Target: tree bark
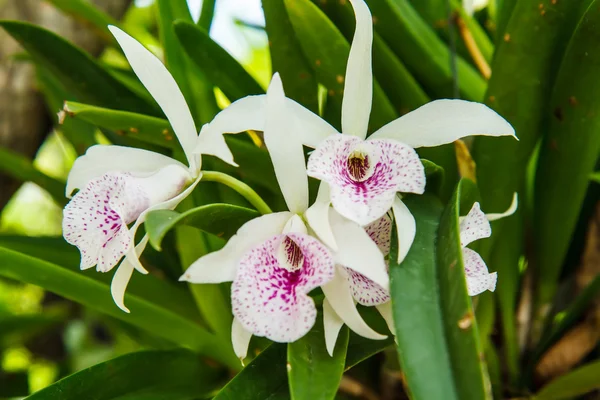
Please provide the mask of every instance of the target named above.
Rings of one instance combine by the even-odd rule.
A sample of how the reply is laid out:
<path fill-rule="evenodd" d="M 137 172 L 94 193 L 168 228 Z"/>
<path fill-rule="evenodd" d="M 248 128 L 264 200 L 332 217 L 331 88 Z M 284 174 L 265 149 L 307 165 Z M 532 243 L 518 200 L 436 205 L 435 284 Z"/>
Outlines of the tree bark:
<path fill-rule="evenodd" d="M 14 55 L 22 51 L 18 44 L 5 32 L 0 29 L 0 146 L 16 151 L 32 159 L 51 128 L 51 121 L 40 94 L 36 89 L 35 67 L 30 62 L 13 59 Z M 48 3 L 40 0 L 0 0 L 0 19 L 7 19 L 27 21 L 44 27 L 53 31 L 71 41 L 93 55 L 100 54 L 104 43 L 90 29 L 68 17 Z M 132 0 L 92 0 L 98 7 L 116 18 L 120 18 Z M 20 184 L 7 176 L 0 174 L 0 211 Z"/>

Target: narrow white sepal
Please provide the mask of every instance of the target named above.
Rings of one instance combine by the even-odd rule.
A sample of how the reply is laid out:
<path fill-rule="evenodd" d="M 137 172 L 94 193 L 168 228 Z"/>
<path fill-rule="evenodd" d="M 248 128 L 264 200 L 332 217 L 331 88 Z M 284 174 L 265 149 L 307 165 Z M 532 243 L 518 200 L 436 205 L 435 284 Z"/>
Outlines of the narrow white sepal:
<path fill-rule="evenodd" d="M 396 196 L 392 208 L 396 225 L 398 244 L 398 263 L 402 262 L 408 253 L 414 241 L 416 234 L 416 222 L 410 211 L 402 201 L 399 196 Z"/>
<path fill-rule="evenodd" d="M 131 311 L 125 306 L 124 301 L 125 292 L 134 270 L 134 265 L 125 258 L 121 263 L 115 272 L 115 273 L 111 282 L 111 294 L 116 305 L 123 311 L 127 313 Z M 139 244 L 135 248 L 136 257 L 139 257 L 144 250 L 148 242 L 148 236 L 145 235 Z"/>
<path fill-rule="evenodd" d="M 307 234 L 307 228 L 303 221 L 302 221 L 301 217 L 296 214 L 294 214 L 286 224 L 283 229 L 282 233 L 284 234 L 291 233 L 298 233 Z"/>
<path fill-rule="evenodd" d="M 232 329 L 231 333 L 232 337 L 232 343 L 234 352 L 243 364 L 243 360 L 246 358 L 249 345 L 252 335 L 252 333 L 246 330 L 241 324 L 238 319 L 234 317 L 232 325 Z"/>
<path fill-rule="evenodd" d="M 304 213 L 309 226 L 324 244 L 331 248 L 333 251 L 337 251 L 338 247 L 332 230 L 329 218 L 330 200 L 330 196 L 329 185 L 325 182 L 321 181 L 316 199 L 312 206 Z"/>
<path fill-rule="evenodd" d="M 343 323 L 342 319 L 336 313 L 327 299 L 325 299 L 323 303 L 323 319 L 326 348 L 329 355 L 333 357 L 333 354 L 339 333 L 342 327 Z"/>
<path fill-rule="evenodd" d="M 356 333 L 364 337 L 375 340 L 384 340 L 387 336 L 379 334 L 366 324 L 357 309 L 350 290 L 345 273 L 340 267 L 336 267 L 335 277 L 329 282 L 321 287 L 332 308 L 348 327 Z"/>
<path fill-rule="evenodd" d="M 518 207 L 518 194 L 516 191 L 513 195 L 513 197 L 512 202 L 510 206 L 505 212 L 501 213 L 492 213 L 486 214 L 486 218 L 490 221 L 494 221 L 513 215 L 516 211 Z"/>
<path fill-rule="evenodd" d="M 390 332 L 395 336 L 395 327 L 393 319 L 392 305 L 391 301 L 388 301 L 388 302 L 375 306 L 385 321 Z"/>
<path fill-rule="evenodd" d="M 172 127 L 185 153 L 192 171 L 196 171 L 197 161 L 192 152 L 196 144 L 198 135 L 194 121 L 185 99 L 174 78 L 160 60 L 136 40 L 115 26 L 109 26 L 108 28 L 117 40 L 136 75 L 164 112 Z"/>

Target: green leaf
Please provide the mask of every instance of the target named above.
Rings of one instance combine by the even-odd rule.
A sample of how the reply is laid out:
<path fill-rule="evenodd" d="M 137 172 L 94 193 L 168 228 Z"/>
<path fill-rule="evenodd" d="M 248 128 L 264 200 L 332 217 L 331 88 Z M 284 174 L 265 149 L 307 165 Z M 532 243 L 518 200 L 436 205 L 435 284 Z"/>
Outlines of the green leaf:
<path fill-rule="evenodd" d="M 575 398 L 593 390 L 600 388 L 600 379 L 597 378 L 600 376 L 600 360 L 578 368 L 571 372 L 556 379 L 545 386 L 534 396 L 534 400 L 563 400 Z"/>
<path fill-rule="evenodd" d="M 317 322 L 311 331 L 299 340 L 288 344 L 287 358 L 288 362 L 287 367 L 291 398 L 295 400 L 334 399 L 343 373 L 348 343 L 348 329 L 344 326 L 339 334 L 333 356 L 329 355 L 326 349 L 322 315 L 321 312 Z"/>
<path fill-rule="evenodd" d="M 118 22 L 110 16 L 88 1 L 80 0 L 50 0 L 48 1 L 65 13 L 72 16 L 79 21 L 84 21 L 88 26 L 93 28 L 96 33 L 99 34 L 104 41 L 110 43 L 114 40 L 112 35 L 108 29 L 109 24 L 117 26 Z"/>
<path fill-rule="evenodd" d="M 368 4 L 374 17 L 377 21 L 375 28 L 388 45 L 394 52 L 408 67 L 413 74 L 425 87 L 429 91 L 440 97 L 453 97 L 454 80 L 451 65 L 451 54 L 448 48 L 420 16 L 407 0 L 367 0 Z M 485 94 L 486 83 L 476 70 L 458 56 L 457 61 L 458 82 L 461 95 L 470 100 L 480 101 Z"/>
<path fill-rule="evenodd" d="M 47 290 L 96 310 L 117 318 L 181 345 L 207 355 L 236 368 L 238 364 L 227 340 L 223 340 L 206 331 L 186 308 L 193 303 L 187 293 L 164 282 L 147 276 L 137 278 L 135 273 L 124 300 L 131 310 L 130 314 L 125 313 L 117 308 L 112 299 L 110 292 L 110 276 L 93 271 L 77 271 L 78 267 L 69 265 L 61 266 L 5 248 L 0 247 L 0 276 L 39 286 Z M 144 280 L 134 291 L 134 281 L 139 278 Z"/>
<path fill-rule="evenodd" d="M 168 231 L 179 225 L 186 225 L 195 227 L 204 231 L 218 236 L 226 240 L 233 236 L 244 223 L 260 215 L 257 211 L 246 208 L 228 204 L 212 204 L 202 206 L 180 213 L 169 210 L 163 210 L 153 211 L 148 214 L 145 221 L 146 232 L 148 233 L 150 242 L 155 249 L 160 250 L 162 240 Z"/>
<path fill-rule="evenodd" d="M 600 63 L 600 54 L 593 49 L 600 39 L 600 30 L 596 29 L 600 21 L 600 1 L 596 0 L 591 5 L 577 27 L 568 46 L 557 76 L 551 99 L 551 108 L 554 112 L 541 145 L 535 185 L 534 230 L 534 241 L 537 271 L 544 271 L 536 276 L 536 297 L 537 320 L 542 317 L 556 290 L 557 282 L 564 261 L 589 183 L 588 175 L 594 170 L 600 149 L 600 137 L 597 133 L 600 128 L 600 116 L 595 112 L 600 106 L 600 98 L 597 94 L 600 89 L 600 81 L 596 80 L 597 67 Z"/>
<path fill-rule="evenodd" d="M 405 260 L 399 266 L 396 262 L 398 249 L 395 230 L 391 241 L 390 264 L 391 289 L 393 313 L 400 364 L 412 397 L 417 400 L 442 399 L 450 400 L 459 398 L 452 376 L 452 369 L 458 366 L 451 363 L 448 345 L 445 338 L 437 276 L 436 247 L 436 235 L 442 210 L 439 200 L 429 195 L 424 195 L 417 198 L 407 198 L 406 203 L 416 220 L 417 227 L 415 240 Z"/>
<path fill-rule="evenodd" d="M 14 345 L 21 345 L 26 341 L 45 331 L 58 325 L 66 320 L 66 313 L 59 310 L 53 311 L 46 310 L 44 314 L 20 315 L 4 315 L 0 316 L 0 348 L 5 348 Z"/>
<path fill-rule="evenodd" d="M 158 400 L 162 399 L 177 400 L 188 400 L 200 397 L 208 397 L 223 377 L 222 371 L 210 366 L 194 353 L 184 350 L 171 350 L 169 351 L 145 351 L 128 354 L 91 367 L 69 376 L 27 398 L 29 400 L 48 400 L 52 399 L 71 400 L 87 399 L 94 400 Z"/>
<path fill-rule="evenodd" d="M 175 31 L 180 44 L 197 67 L 201 69 L 206 76 L 215 86 L 219 87 L 228 98 L 232 102 L 247 95 L 264 94 L 264 91 L 258 83 L 252 77 L 230 54 L 211 39 L 206 31 L 197 25 L 183 21 L 177 21 L 174 26 Z"/>
<path fill-rule="evenodd" d="M 346 67 L 350 46 L 342 34 L 318 7 L 308 0 L 284 0 L 288 14 L 306 58 L 313 67 L 318 81 L 329 89 L 329 97 L 342 97 Z M 390 102 L 377 82 L 374 82 L 373 93 L 373 102 L 369 126 L 369 131 L 373 131 L 396 118 L 397 114 Z"/>
<path fill-rule="evenodd" d="M 65 184 L 43 173 L 33 166 L 32 162 L 22 155 L 2 147 L 0 147 L 0 171 L 18 180 L 25 182 L 29 181 L 34 183 L 45 189 L 54 199 L 60 205 L 66 204 L 65 191 Z"/>
<path fill-rule="evenodd" d="M 45 67 L 71 92 L 81 101 L 99 106 L 108 107 L 158 116 L 162 115 L 158 107 L 147 102 L 115 78 L 86 53 L 59 36 L 41 27 L 24 22 L 12 21 L 0 21 L 0 25 L 29 52 L 35 62 Z"/>
<path fill-rule="evenodd" d="M 263 0 L 262 3 L 265 16 L 266 30 L 269 40 L 269 46 L 273 71 L 278 72 L 281 76 L 286 96 L 295 100 L 314 112 L 318 112 L 318 85 L 311 66 L 303 54 L 301 46 L 295 33 L 289 17 L 283 0 L 267 1 Z"/>
<path fill-rule="evenodd" d="M 286 371 L 286 345 L 276 343 L 271 345 L 260 354 L 247 366 L 232 379 L 212 400 L 278 400 L 289 399 L 289 396 Z"/>
<path fill-rule="evenodd" d="M 467 209 L 472 205 L 473 201 L 466 201 L 473 197 L 472 193 L 476 191 L 474 184 L 468 180 L 461 180 L 450 202 L 446 208 L 441 218 L 438 233 L 437 254 L 439 287 L 444 323 L 444 328 L 452 365 L 452 370 L 459 398 L 464 399 L 487 399 L 492 397 L 489 388 L 489 379 L 483 359 L 483 346 L 479 339 L 477 324 L 474 315 L 471 300 L 467 292 L 466 281 L 460 237 L 459 216 L 462 199 Z"/>

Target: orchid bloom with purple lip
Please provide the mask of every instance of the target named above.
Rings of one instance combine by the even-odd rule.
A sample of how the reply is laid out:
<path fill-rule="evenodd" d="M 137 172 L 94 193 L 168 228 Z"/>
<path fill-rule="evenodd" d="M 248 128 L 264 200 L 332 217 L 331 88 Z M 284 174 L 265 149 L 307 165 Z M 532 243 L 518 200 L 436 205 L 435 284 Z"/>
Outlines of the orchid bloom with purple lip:
<path fill-rule="evenodd" d="M 356 27 L 347 64 L 342 109 L 342 134 L 321 118 L 291 99 L 287 99 L 288 125 L 295 127 L 304 145 L 316 149 L 310 156 L 307 169 L 308 175 L 321 180 L 336 211 L 345 217 L 362 225 L 366 225 L 380 218 L 391 209 L 397 224 L 399 245 L 398 262 L 403 260 L 414 240 L 415 221 L 397 193 L 423 193 L 425 186 L 425 173 L 415 148 L 440 146 L 470 135 L 505 136 L 516 137 L 513 127 L 495 112 L 483 104 L 459 100 L 439 100 L 433 101 L 385 125 L 366 139 L 372 101 L 373 83 L 371 59 L 373 35 L 372 16 L 364 0 L 350 0 L 356 16 Z M 203 127 L 199 147 L 209 142 L 222 159 L 232 159 L 221 133 L 235 133 L 248 130 L 264 130 L 265 95 L 243 97 L 233 103 L 210 123 Z M 335 248 L 329 227 L 322 223 L 317 233 L 330 247 Z"/>
<path fill-rule="evenodd" d="M 200 155 L 193 152 L 198 136 L 192 116 L 181 92 L 172 76 L 160 61 L 142 45 L 118 28 L 111 26 L 109 28 L 122 48 L 133 70 L 164 112 L 172 127 L 187 158 L 188 166 L 164 155 L 141 149 L 110 145 L 98 145 L 90 147 L 86 153 L 75 161 L 67 180 L 66 195 L 70 198 L 74 189 L 79 189 L 64 209 L 63 234 L 67 242 L 78 247 L 81 254 L 81 269 L 96 267 L 99 272 L 110 271 L 125 257 L 117 269 L 111 284 L 111 291 L 115 304 L 125 312 L 129 312 L 124 303 L 124 296 L 127 285 L 135 269 L 144 274 L 148 273 L 138 260 L 147 243 L 146 236 L 135 246 L 135 233 L 149 211 L 161 209 L 174 209 L 195 187 L 202 176 Z"/>
<path fill-rule="evenodd" d="M 244 224 L 221 250 L 205 255 L 192 264 L 180 279 L 194 283 L 216 283 L 232 281 L 231 295 L 234 318 L 232 329 L 232 341 L 235 352 L 242 360 L 246 355 L 251 335 L 263 336 L 278 342 L 292 342 L 305 335 L 314 325 L 317 313 L 314 302 L 308 293 L 320 286 L 333 312 L 324 314 L 324 326 L 331 326 L 330 318 L 341 316 L 341 320 L 357 333 L 370 339 L 382 339 L 386 337 L 373 331 L 363 320 L 358 312 L 347 281 L 337 273 L 337 265 L 341 265 L 370 279 L 385 290 L 389 290 L 389 280 L 383 254 L 361 226 L 342 217 L 330 207 L 326 186 L 321 187 L 315 203 L 308 208 L 308 180 L 302 144 L 294 127 L 289 126 L 287 106 L 280 77 L 275 73 L 266 95 L 267 112 L 263 123 L 265 144 L 269 150 L 277 178 L 289 211 L 263 215 Z M 330 228 L 331 239 L 338 243 L 336 250 L 326 245 L 315 233 L 324 224 Z M 229 119 L 230 124 L 240 123 L 235 119 Z"/>
<path fill-rule="evenodd" d="M 503 213 L 491 214 L 484 214 L 481 210 L 480 205 L 477 201 L 473 205 L 467 216 L 460 218 L 460 238 L 468 292 L 469 296 L 475 296 L 487 290 L 494 292 L 497 280 L 497 272 L 489 273 L 486 264 L 478 253 L 466 247 L 474 241 L 491 236 L 491 230 L 490 221 L 494 221 L 512 215 L 517 210 L 518 202 L 517 192 L 513 197 L 512 203 L 508 210 Z"/>

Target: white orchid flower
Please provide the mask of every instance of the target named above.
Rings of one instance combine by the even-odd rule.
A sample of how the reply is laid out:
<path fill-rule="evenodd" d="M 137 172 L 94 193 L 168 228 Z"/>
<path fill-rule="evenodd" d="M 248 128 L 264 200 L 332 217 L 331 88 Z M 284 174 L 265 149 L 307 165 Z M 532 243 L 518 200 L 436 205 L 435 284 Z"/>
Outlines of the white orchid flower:
<path fill-rule="evenodd" d="M 472 16 L 475 12 L 476 11 L 480 10 L 488 6 L 489 2 L 489 0 L 463 0 L 462 3 L 464 9 L 468 15 Z"/>
<path fill-rule="evenodd" d="M 95 145 L 76 160 L 68 176 L 66 195 L 70 198 L 74 189 L 80 189 L 64 209 L 63 232 L 66 241 L 78 247 L 81 254 L 81 269 L 87 269 L 95 266 L 100 273 L 110 271 L 125 256 L 113 278 L 111 290 L 114 301 L 124 312 L 129 312 L 124 303 L 125 290 L 135 268 L 142 273 L 148 273 L 138 260 L 146 245 L 147 238 L 142 239 L 138 245 L 134 245 L 135 233 L 149 211 L 161 209 L 173 209 L 195 188 L 201 177 L 200 155 L 193 152 L 198 136 L 192 116 L 183 96 L 174 79 L 162 63 L 140 43 L 116 27 L 109 28 L 122 48 L 133 70 L 164 112 L 172 127 L 187 157 L 188 165 L 166 156 L 141 149 L 110 145 Z"/>
<path fill-rule="evenodd" d="M 487 290 L 494 292 L 497 281 L 497 272 L 489 273 L 486 264 L 478 253 L 466 247 L 474 241 L 491 236 L 491 227 L 489 222 L 512 215 L 517 210 L 518 202 L 517 192 L 513 197 L 513 202 L 507 211 L 503 213 L 493 214 L 484 214 L 481 210 L 479 202 L 475 202 L 467 216 L 460 218 L 460 238 L 468 292 L 469 296 L 475 296 Z"/>
<path fill-rule="evenodd" d="M 302 144 L 294 127 L 290 128 L 286 101 L 279 75 L 275 73 L 266 95 L 266 119 L 263 123 L 265 144 L 269 150 L 277 178 L 289 211 L 268 214 L 250 221 L 243 225 L 221 250 L 202 257 L 191 265 L 181 279 L 194 283 L 216 283 L 232 281 L 232 305 L 234 317 L 232 336 L 234 350 L 241 359 L 245 358 L 251 335 L 264 336 L 276 342 L 292 342 L 305 335 L 313 326 L 317 315 L 314 301 L 307 295 L 313 288 L 321 287 L 335 313 L 325 314 L 325 326 L 332 324 L 328 318 L 339 315 L 346 324 L 358 334 L 373 339 L 386 338 L 372 330 L 362 319 L 357 310 L 346 280 L 336 272 L 336 263 L 362 275 L 389 291 L 389 280 L 383 254 L 361 226 L 342 217 L 329 207 L 326 186 L 322 186 L 317 201 L 308 209 L 308 181 Z M 331 227 L 331 235 L 339 245 L 335 250 L 328 248 L 313 233 L 324 224 Z M 238 124 L 239 120 L 230 118 L 227 123 Z M 229 113 L 226 108 L 221 114 Z"/>
<path fill-rule="evenodd" d="M 421 194 L 425 187 L 425 174 L 415 148 L 439 146 L 470 135 L 505 136 L 516 136 L 513 127 L 495 112 L 483 104 L 459 100 L 439 100 L 431 102 L 385 125 L 366 139 L 372 101 L 373 83 L 371 59 L 373 34 L 371 13 L 363 0 L 350 0 L 356 14 L 356 27 L 347 66 L 342 107 L 342 134 L 321 118 L 291 99 L 287 99 L 288 127 L 295 127 L 304 145 L 315 148 L 308 161 L 307 174 L 328 184 L 333 206 L 341 215 L 365 226 L 386 214 L 391 208 L 397 222 L 399 246 L 398 261 L 403 261 L 414 239 L 414 218 L 396 194 L 400 192 Z M 209 142 L 221 158 L 231 160 L 231 155 L 220 134 L 241 132 L 247 130 L 264 130 L 265 95 L 245 97 L 233 103 L 202 130 L 199 147 Z M 322 225 L 317 232 L 323 241 L 331 247 L 335 248 L 329 227 Z"/>

